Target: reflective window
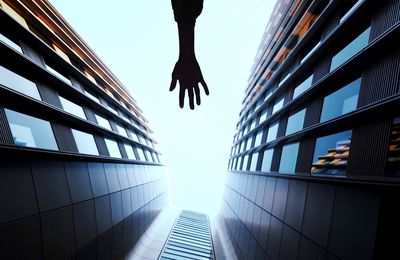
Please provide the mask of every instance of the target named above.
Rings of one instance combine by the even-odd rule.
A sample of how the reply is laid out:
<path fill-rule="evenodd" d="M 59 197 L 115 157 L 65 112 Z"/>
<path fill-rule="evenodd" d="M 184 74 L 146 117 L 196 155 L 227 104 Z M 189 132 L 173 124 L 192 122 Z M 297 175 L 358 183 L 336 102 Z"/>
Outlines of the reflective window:
<path fill-rule="evenodd" d="M 392 176 L 399 177 L 400 175 L 400 118 L 395 118 L 393 122 L 389 142 L 389 148 L 387 160 L 387 164 L 386 169 L 387 175 Z"/>
<path fill-rule="evenodd" d="M 118 130 L 119 134 L 123 135 L 124 136 L 128 137 L 128 135 L 126 129 L 122 126 L 118 124 L 116 124 L 116 126 Z"/>
<path fill-rule="evenodd" d="M 114 140 L 112 140 L 105 138 L 105 142 L 110 155 L 110 157 L 122 158 L 117 142 Z"/>
<path fill-rule="evenodd" d="M 258 158 L 258 153 L 253 153 L 251 161 L 250 170 L 251 171 L 256 171 L 257 164 Z"/>
<path fill-rule="evenodd" d="M 47 121 L 26 115 L 9 109 L 5 109 L 6 116 L 12 133 L 15 145 L 25 147 L 31 147 L 47 149 L 52 150 L 59 150 L 52 129 L 51 124 Z"/>
<path fill-rule="evenodd" d="M 98 155 L 99 155 L 98 151 L 93 135 L 80 131 L 73 129 L 72 128 L 72 133 L 74 137 L 79 153 L 85 154 Z"/>
<path fill-rule="evenodd" d="M 70 85 L 72 85 L 71 81 L 65 76 L 57 71 L 58 70 L 53 69 L 53 68 L 46 64 L 46 69 L 53 74 L 66 83 Z"/>
<path fill-rule="evenodd" d="M 251 147 L 252 141 L 252 137 L 249 137 L 247 141 L 246 148 L 246 150 L 249 150 Z"/>
<path fill-rule="evenodd" d="M 131 137 L 134 141 L 139 142 L 138 138 L 135 132 L 134 131 L 130 131 L 130 133 Z"/>
<path fill-rule="evenodd" d="M 291 143 L 293 144 L 284 145 L 282 151 L 279 169 L 280 174 L 281 173 L 294 173 L 296 165 L 298 152 L 299 147 L 299 143 Z"/>
<path fill-rule="evenodd" d="M 332 59 L 331 64 L 330 71 L 332 71 L 344 63 L 349 59 L 368 45 L 370 32 L 370 27 L 369 27 L 343 49 L 335 55 Z"/>
<path fill-rule="evenodd" d="M 254 129 L 256 125 L 256 119 L 253 119 L 250 126 L 250 131 Z"/>
<path fill-rule="evenodd" d="M 95 113 L 95 117 L 98 124 L 103 127 L 111 131 L 112 131 L 112 129 L 109 121 L 106 119 L 96 114 Z"/>
<path fill-rule="evenodd" d="M 0 67 L 0 84 L 4 86 L 9 88 L 38 100 L 41 100 L 41 98 L 35 83 L 32 82 L 7 69 L 1 66 Z"/>
<path fill-rule="evenodd" d="M 146 159 L 143 149 L 141 147 L 137 147 L 138 154 L 139 156 L 139 160 L 142 161 L 146 161 Z"/>
<path fill-rule="evenodd" d="M 133 148 L 130 144 L 126 144 L 125 142 L 124 146 L 127 153 L 129 159 L 136 160 L 136 158 Z"/>
<path fill-rule="evenodd" d="M 256 147 L 260 145 L 261 145 L 263 132 L 262 130 L 257 133 L 255 142 L 254 147 Z"/>
<path fill-rule="evenodd" d="M 264 122 L 268 117 L 268 112 L 266 109 L 261 116 L 260 119 L 260 123 Z"/>
<path fill-rule="evenodd" d="M 146 149 L 145 152 L 145 153 L 147 156 L 147 161 L 151 162 L 153 158 L 152 157 L 150 151 Z"/>
<path fill-rule="evenodd" d="M 70 113 L 83 119 L 87 119 L 86 118 L 84 111 L 82 107 L 60 96 L 60 100 L 63 108 L 66 112 Z"/>
<path fill-rule="evenodd" d="M 284 99 L 284 98 L 279 99 L 281 100 L 276 101 L 274 106 L 273 107 L 272 115 L 273 114 L 275 113 L 283 107 Z"/>
<path fill-rule="evenodd" d="M 293 97 L 293 99 L 297 98 L 297 97 L 311 87 L 313 78 L 313 75 L 310 76 L 296 87 L 294 90 Z"/>
<path fill-rule="evenodd" d="M 347 113 L 351 112 L 357 108 L 358 96 L 361 82 L 361 78 L 360 78 L 350 83 L 338 90 L 329 95 L 324 98 L 322 110 L 320 120 L 320 122 L 323 122 L 339 116 Z"/>
<path fill-rule="evenodd" d="M 86 96 L 87 96 L 91 99 L 100 104 L 100 100 L 95 96 L 89 92 L 85 91 Z"/>
<path fill-rule="evenodd" d="M 138 138 L 140 143 L 145 144 L 146 144 L 146 143 L 143 136 L 141 134 L 137 134 Z"/>
<path fill-rule="evenodd" d="M 266 141 L 267 143 L 272 141 L 276 139 L 277 137 L 278 128 L 279 124 L 278 122 L 277 122 L 273 124 L 269 127 Z"/>
<path fill-rule="evenodd" d="M 248 155 L 246 155 L 243 157 L 243 161 L 242 168 L 240 168 L 244 171 L 248 170 L 247 169 L 248 159 Z"/>
<path fill-rule="evenodd" d="M 271 165 L 272 163 L 273 149 L 267 149 L 269 150 L 265 150 L 263 156 L 262 165 L 261 170 L 264 172 L 270 172 Z"/>
<path fill-rule="evenodd" d="M 346 168 L 349 155 L 351 140 L 351 130 L 319 138 L 316 141 L 314 152 L 312 168 L 311 170 L 312 174 L 323 174 L 340 175 L 344 175 Z"/>
<path fill-rule="evenodd" d="M 304 120 L 306 111 L 306 109 L 303 109 L 290 116 L 289 116 L 285 135 L 289 135 L 293 133 L 297 132 L 303 129 Z"/>
<path fill-rule="evenodd" d="M 2 34 L 0 34 L 0 41 L 4 43 L 14 49 L 20 53 L 24 53 L 23 52 L 21 48 L 18 44 L 6 37 Z"/>

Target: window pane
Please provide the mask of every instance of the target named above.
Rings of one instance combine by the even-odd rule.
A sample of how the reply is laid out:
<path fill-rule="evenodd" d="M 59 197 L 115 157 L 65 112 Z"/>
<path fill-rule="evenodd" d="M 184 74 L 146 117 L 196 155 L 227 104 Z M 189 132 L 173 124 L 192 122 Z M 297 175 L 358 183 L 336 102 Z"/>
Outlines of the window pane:
<path fill-rule="evenodd" d="M 292 115 L 288 118 L 287 126 L 285 135 L 289 135 L 293 133 L 297 132 L 303 129 L 304 117 L 305 117 L 306 109 L 304 109 Z"/>
<path fill-rule="evenodd" d="M 269 127 L 267 138 L 266 143 L 267 141 L 267 143 L 272 141 L 276 139 L 277 135 L 278 127 L 279 123 L 278 122 L 274 124 Z"/>
<path fill-rule="evenodd" d="M 266 109 L 261 116 L 260 119 L 260 124 L 266 120 L 268 116 L 268 112 Z"/>
<path fill-rule="evenodd" d="M 252 141 L 252 137 L 249 137 L 247 141 L 246 148 L 246 150 L 249 150 L 251 147 Z"/>
<path fill-rule="evenodd" d="M 41 100 L 36 84 L 7 69 L 1 66 L 0 67 L 0 84 L 4 86 L 31 97 L 37 99 L 37 100 Z"/>
<path fill-rule="evenodd" d="M 79 117 L 83 119 L 86 119 L 86 117 L 82 107 L 60 96 L 60 100 L 64 110 L 67 112 Z"/>
<path fill-rule="evenodd" d="M 131 137 L 134 141 L 139 142 L 138 138 L 135 132 L 131 131 L 130 132 Z"/>
<path fill-rule="evenodd" d="M 93 135 L 83 132 L 73 129 L 72 128 L 72 132 L 78 149 L 79 153 L 95 155 L 99 155 L 98 151 Z"/>
<path fill-rule="evenodd" d="M 368 45 L 369 38 L 370 32 L 370 27 L 363 32 L 349 44 L 332 58 L 331 64 L 330 71 L 332 71 L 341 65 Z"/>
<path fill-rule="evenodd" d="M 265 150 L 263 156 L 262 165 L 261 170 L 264 172 L 270 172 L 271 165 L 272 163 L 273 149 L 267 149 L 269 150 Z"/>
<path fill-rule="evenodd" d="M 137 160 L 136 159 L 136 157 L 133 150 L 132 146 L 128 144 L 124 144 L 125 148 L 126 151 L 129 159 Z"/>
<path fill-rule="evenodd" d="M 312 168 L 311 170 L 312 174 L 325 174 L 340 175 L 344 175 L 347 164 L 349 153 L 351 141 L 351 131 L 347 131 L 339 133 L 319 138 L 316 141 L 313 160 Z"/>
<path fill-rule="evenodd" d="M 285 98 L 282 98 L 278 101 L 277 101 L 273 107 L 272 115 L 273 114 L 275 113 L 283 107 L 284 99 Z"/>
<path fill-rule="evenodd" d="M 0 41 L 4 43 L 14 49 L 20 53 L 24 53 L 23 52 L 21 48 L 18 44 L 4 36 L 5 35 L 0 34 Z"/>
<path fill-rule="evenodd" d="M 72 85 L 71 81 L 65 76 L 60 73 L 48 65 L 46 63 L 46 69 L 56 76 L 60 79 L 66 83 L 70 85 Z"/>
<path fill-rule="evenodd" d="M 6 116 L 10 126 L 14 141 L 15 145 L 25 147 L 33 147 L 46 149 L 53 150 L 58 150 L 58 148 L 50 123 L 47 121 L 29 116 L 9 109 L 5 109 Z"/>
<path fill-rule="evenodd" d="M 100 116 L 95 114 L 96 120 L 99 125 L 111 131 L 112 131 L 111 125 L 110 124 L 108 120 Z"/>
<path fill-rule="evenodd" d="M 281 173 L 294 173 L 297 160 L 298 151 L 299 147 L 299 143 L 294 143 L 287 145 L 283 146 L 281 158 L 280 162 L 279 171 Z"/>
<path fill-rule="evenodd" d="M 252 156 L 251 164 L 250 169 L 250 171 L 256 171 L 257 164 L 258 158 L 258 153 L 254 153 Z"/>
<path fill-rule="evenodd" d="M 122 158 L 118 145 L 116 141 L 105 138 L 105 142 L 110 155 L 110 157 Z"/>
<path fill-rule="evenodd" d="M 145 152 L 147 156 L 147 161 L 151 162 L 152 161 L 152 157 L 150 152 L 147 150 L 145 150 Z"/>
<path fill-rule="evenodd" d="M 243 161 L 242 168 L 240 168 L 244 171 L 247 170 L 248 159 L 248 155 L 246 155 L 243 157 Z"/>
<path fill-rule="evenodd" d="M 293 98 L 294 99 L 298 97 L 301 94 L 311 87 L 313 78 L 313 75 L 312 75 L 305 80 L 299 85 L 294 89 Z"/>
<path fill-rule="evenodd" d="M 86 96 L 87 96 L 91 99 L 98 103 L 100 103 L 100 101 L 97 97 L 93 95 L 89 92 L 85 91 Z"/>
<path fill-rule="evenodd" d="M 254 147 L 256 147 L 260 145 L 261 145 L 262 138 L 263 132 L 262 130 L 258 132 L 256 138 Z"/>
<path fill-rule="evenodd" d="M 323 122 L 339 116 L 350 112 L 356 109 L 358 100 L 359 88 L 360 90 L 361 77 L 340 89 L 325 97 L 323 103 L 321 115 L 320 122 Z"/>
<path fill-rule="evenodd" d="M 118 131 L 121 135 L 128 137 L 128 135 L 125 129 L 125 128 L 120 125 L 116 124 Z"/>
<path fill-rule="evenodd" d="M 146 159 L 144 158 L 146 158 L 144 153 L 142 149 L 143 148 L 137 147 L 138 154 L 139 156 L 139 160 L 142 161 L 146 161 Z"/>

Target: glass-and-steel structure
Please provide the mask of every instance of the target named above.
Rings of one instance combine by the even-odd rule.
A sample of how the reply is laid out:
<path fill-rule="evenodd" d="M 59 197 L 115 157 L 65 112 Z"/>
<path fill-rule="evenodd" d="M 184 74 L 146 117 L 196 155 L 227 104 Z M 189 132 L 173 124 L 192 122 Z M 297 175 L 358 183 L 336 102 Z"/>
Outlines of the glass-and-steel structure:
<path fill-rule="evenodd" d="M 264 34 L 246 90 L 230 155 L 224 199 L 221 212 L 238 259 L 392 259 L 400 257 L 397 248 L 399 224 L 399 212 L 398 208 L 400 156 L 399 150 L 400 82 L 400 2 L 396 0 L 380 1 L 365 0 L 331 1 L 278 0 Z"/>
<path fill-rule="evenodd" d="M 146 119 L 134 99 L 123 85 L 47 0 L 0 0 L 0 202 L 0 259 L 7 259 L 92 259 L 96 258 L 121 259 L 132 247 L 164 206 L 168 203 L 167 186 L 164 168 L 151 130 Z"/>

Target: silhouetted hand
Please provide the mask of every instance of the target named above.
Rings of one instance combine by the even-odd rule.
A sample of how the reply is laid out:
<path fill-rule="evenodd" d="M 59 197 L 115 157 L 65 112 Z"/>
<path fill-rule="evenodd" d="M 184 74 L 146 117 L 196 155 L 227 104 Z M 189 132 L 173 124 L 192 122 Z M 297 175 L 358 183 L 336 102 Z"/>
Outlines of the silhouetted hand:
<path fill-rule="evenodd" d="M 199 83 L 202 84 L 206 94 L 208 95 L 209 91 L 204 79 L 199 65 L 196 58 L 194 48 L 194 30 L 196 19 L 202 12 L 203 4 L 203 0 L 171 0 L 172 5 L 174 12 L 174 18 L 178 25 L 179 37 L 179 46 L 180 48 L 179 57 L 172 74 L 172 79 L 170 87 L 170 91 L 173 91 L 176 87 L 177 81 L 179 80 L 180 89 L 179 96 L 179 104 L 182 109 L 184 105 L 185 92 L 188 91 L 189 103 L 190 108 L 194 110 L 194 98 L 196 98 L 196 104 L 200 105 L 201 102 L 200 95 Z"/>
<path fill-rule="evenodd" d="M 183 60 L 179 59 L 175 65 L 172 75 L 172 79 L 170 87 L 170 91 L 173 91 L 175 89 L 178 79 L 180 87 L 179 96 L 179 104 L 182 109 L 184 106 L 185 91 L 188 90 L 189 104 L 190 108 L 194 110 L 194 94 L 195 96 L 197 105 L 201 105 L 200 91 L 199 86 L 199 82 L 203 87 L 206 95 L 209 95 L 209 91 L 207 86 L 203 78 L 200 67 L 195 57 L 189 60 Z"/>

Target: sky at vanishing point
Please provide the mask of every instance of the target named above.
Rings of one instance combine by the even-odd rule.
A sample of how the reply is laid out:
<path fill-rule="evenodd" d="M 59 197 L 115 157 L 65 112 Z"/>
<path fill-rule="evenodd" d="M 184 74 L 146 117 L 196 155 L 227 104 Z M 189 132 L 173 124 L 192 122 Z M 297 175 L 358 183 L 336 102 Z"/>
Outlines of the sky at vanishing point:
<path fill-rule="evenodd" d="M 206 96 L 201 89 L 202 105 L 191 112 L 186 99 L 184 110 L 178 107 L 178 87 L 173 93 L 169 92 L 172 71 L 178 56 L 179 48 L 177 29 L 173 16 L 170 0 L 115 0 L 111 1 L 99 0 L 49 0 L 128 89 L 143 111 L 155 133 L 154 137 L 159 141 L 159 148 L 163 155 L 163 162 L 167 165 L 171 186 L 171 200 L 173 205 L 181 208 L 203 212 L 213 215 L 218 213 L 221 202 L 230 149 L 247 82 L 261 38 L 276 0 L 205 0 L 203 11 L 196 24 L 196 55 L 206 82 L 210 90 L 210 96 Z"/>

